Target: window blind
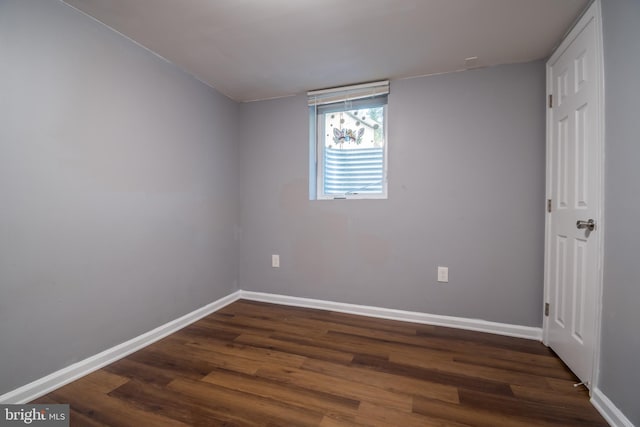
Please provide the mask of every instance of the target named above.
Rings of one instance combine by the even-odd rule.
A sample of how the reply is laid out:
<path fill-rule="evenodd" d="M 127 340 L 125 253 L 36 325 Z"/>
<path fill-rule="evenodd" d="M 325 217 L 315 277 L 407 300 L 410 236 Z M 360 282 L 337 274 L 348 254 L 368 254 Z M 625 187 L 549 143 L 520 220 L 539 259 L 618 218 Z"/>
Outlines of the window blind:
<path fill-rule="evenodd" d="M 309 106 L 317 106 L 374 97 L 389 94 L 389 80 L 381 81 L 348 86 L 310 91 L 307 93 Z"/>
<path fill-rule="evenodd" d="M 383 165 L 384 159 L 383 148 L 354 148 L 350 149 L 334 148 L 327 148 L 324 152 L 324 193 L 336 195 L 380 193 L 383 187 L 384 171 Z"/>

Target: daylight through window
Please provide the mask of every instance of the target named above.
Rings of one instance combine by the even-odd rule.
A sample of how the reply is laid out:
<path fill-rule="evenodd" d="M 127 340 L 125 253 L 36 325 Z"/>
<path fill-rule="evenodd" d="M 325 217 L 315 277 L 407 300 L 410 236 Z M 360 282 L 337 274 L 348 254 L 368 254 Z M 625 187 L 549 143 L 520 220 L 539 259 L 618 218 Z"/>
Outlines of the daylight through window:
<path fill-rule="evenodd" d="M 319 91 L 309 92 L 310 121 L 311 125 L 310 138 L 310 199 L 318 199 L 387 198 L 386 160 L 387 146 L 387 128 L 386 124 L 388 81 L 374 83 Z"/>

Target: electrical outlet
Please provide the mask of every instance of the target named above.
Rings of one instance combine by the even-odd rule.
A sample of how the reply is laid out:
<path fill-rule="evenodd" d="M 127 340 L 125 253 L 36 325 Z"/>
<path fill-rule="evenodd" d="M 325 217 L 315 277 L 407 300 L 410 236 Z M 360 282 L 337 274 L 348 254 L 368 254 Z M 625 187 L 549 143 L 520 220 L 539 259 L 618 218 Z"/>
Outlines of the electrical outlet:
<path fill-rule="evenodd" d="M 448 267 L 438 266 L 437 281 L 440 282 L 444 282 L 444 283 L 448 282 Z"/>
<path fill-rule="evenodd" d="M 279 268 L 280 266 L 280 259 L 278 254 L 272 254 L 272 267 L 275 268 Z"/>

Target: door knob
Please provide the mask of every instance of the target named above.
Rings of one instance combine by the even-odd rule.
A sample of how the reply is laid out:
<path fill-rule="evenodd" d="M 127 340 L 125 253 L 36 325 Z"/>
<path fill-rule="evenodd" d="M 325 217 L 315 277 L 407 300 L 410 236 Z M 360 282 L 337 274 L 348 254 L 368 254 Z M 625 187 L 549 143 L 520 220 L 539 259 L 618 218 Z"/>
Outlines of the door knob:
<path fill-rule="evenodd" d="M 580 229 L 586 229 L 590 231 L 594 231 L 596 226 L 594 219 L 590 219 L 586 221 L 582 220 L 578 220 L 576 224 L 577 228 Z"/>

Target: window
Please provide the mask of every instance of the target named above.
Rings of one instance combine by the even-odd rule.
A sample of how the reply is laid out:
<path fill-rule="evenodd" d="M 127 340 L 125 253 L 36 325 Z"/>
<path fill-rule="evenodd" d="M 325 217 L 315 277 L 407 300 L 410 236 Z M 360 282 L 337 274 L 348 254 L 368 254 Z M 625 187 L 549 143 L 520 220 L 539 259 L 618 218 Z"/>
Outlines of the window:
<path fill-rule="evenodd" d="M 310 199 L 383 199 L 387 197 L 387 105 L 388 81 L 309 92 L 310 126 Z"/>

